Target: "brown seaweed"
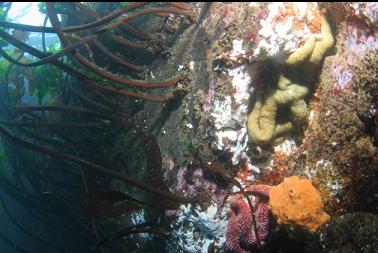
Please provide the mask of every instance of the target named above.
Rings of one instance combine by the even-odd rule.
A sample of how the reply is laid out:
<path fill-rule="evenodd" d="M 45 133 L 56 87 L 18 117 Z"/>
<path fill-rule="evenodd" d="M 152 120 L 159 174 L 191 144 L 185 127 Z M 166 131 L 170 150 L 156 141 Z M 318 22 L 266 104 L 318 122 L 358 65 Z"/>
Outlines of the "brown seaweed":
<path fill-rule="evenodd" d="M 81 205 L 86 212 L 92 217 L 101 217 L 114 218 L 118 217 L 127 212 L 136 211 L 140 209 L 144 204 L 138 200 L 120 192 L 112 190 L 102 190 L 98 191 L 94 191 L 88 192 L 82 194 L 80 199 Z"/>

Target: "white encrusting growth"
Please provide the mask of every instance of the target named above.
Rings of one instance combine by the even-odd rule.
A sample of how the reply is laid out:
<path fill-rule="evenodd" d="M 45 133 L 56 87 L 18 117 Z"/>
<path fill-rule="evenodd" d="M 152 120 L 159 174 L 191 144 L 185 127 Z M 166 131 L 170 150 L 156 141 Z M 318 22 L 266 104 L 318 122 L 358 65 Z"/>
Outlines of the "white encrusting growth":
<path fill-rule="evenodd" d="M 239 57 L 240 58 L 245 58 L 246 56 L 246 51 L 247 50 L 243 49 L 243 40 L 234 39 L 232 43 L 233 45 L 233 49 L 229 56 L 230 58 L 231 59 L 237 61 Z"/>
<path fill-rule="evenodd" d="M 376 2 L 365 2 L 361 3 L 352 3 L 348 4 L 354 9 L 354 12 L 356 16 L 360 16 L 363 19 L 365 19 L 372 24 L 377 24 L 378 20 L 378 3 Z"/>
<path fill-rule="evenodd" d="M 316 170 L 319 170 L 319 168 L 322 168 L 326 173 L 332 177 L 334 177 L 334 180 L 326 180 L 324 181 L 327 186 L 331 191 L 331 193 L 333 196 L 337 196 L 342 189 L 343 187 L 337 179 L 338 177 L 338 171 L 334 169 L 332 162 L 326 160 L 320 159 L 316 164 Z"/>
<path fill-rule="evenodd" d="M 297 150 L 297 146 L 294 140 L 290 139 L 288 139 L 286 140 L 278 145 L 277 144 L 274 148 L 274 152 L 281 152 L 286 154 L 284 155 L 289 155 L 293 152 Z"/>
<path fill-rule="evenodd" d="M 251 79 L 244 65 L 240 67 L 236 68 L 229 71 L 229 75 L 233 77 L 232 84 L 232 88 L 233 90 L 231 95 L 215 101 L 213 110 L 211 114 L 215 129 L 215 140 L 213 143 L 213 147 L 218 150 L 232 153 L 232 162 L 235 166 L 239 162 L 240 158 L 246 154 L 243 154 L 247 147 L 248 137 L 246 123 L 247 123 L 248 103 L 250 97 L 249 90 Z"/>
<path fill-rule="evenodd" d="M 206 252 L 211 244 L 217 247 L 221 247 L 225 241 L 225 239 L 228 223 L 225 208 L 221 214 L 217 214 L 217 205 L 214 203 L 205 210 L 201 210 L 200 207 L 189 204 L 181 206 L 178 212 L 176 221 L 171 226 L 173 230 L 172 234 L 173 240 L 167 252 Z"/>
<path fill-rule="evenodd" d="M 268 4 L 269 13 L 267 18 L 260 20 L 261 28 L 257 33 L 262 37 L 253 53 L 253 58 L 260 60 L 277 56 L 281 54 L 289 54 L 294 52 L 310 35 L 315 34 L 311 31 L 310 23 L 315 22 L 316 16 L 318 12 L 317 5 L 316 3 L 283 3 L 276 2 Z"/>
<path fill-rule="evenodd" d="M 145 214 L 144 209 L 139 210 L 141 211 L 136 212 L 132 212 L 131 215 L 131 219 L 133 224 L 136 225 L 141 224 L 145 222 Z M 136 235 L 142 240 L 153 240 L 151 234 L 147 233 L 140 233 Z"/>

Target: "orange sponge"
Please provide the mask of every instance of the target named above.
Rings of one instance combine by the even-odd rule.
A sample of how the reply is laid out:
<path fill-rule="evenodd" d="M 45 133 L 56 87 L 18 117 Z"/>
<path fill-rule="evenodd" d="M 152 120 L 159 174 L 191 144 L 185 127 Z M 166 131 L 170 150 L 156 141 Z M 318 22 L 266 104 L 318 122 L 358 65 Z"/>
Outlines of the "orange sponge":
<path fill-rule="evenodd" d="M 301 179 L 297 176 L 293 176 L 285 179 L 282 183 L 272 188 L 269 192 L 269 205 L 273 214 L 276 218 L 279 224 L 287 224 L 301 227 L 302 228 L 311 232 L 315 232 L 319 227 L 330 219 L 330 217 L 327 213 L 323 211 L 324 206 L 320 195 L 309 179 Z"/>

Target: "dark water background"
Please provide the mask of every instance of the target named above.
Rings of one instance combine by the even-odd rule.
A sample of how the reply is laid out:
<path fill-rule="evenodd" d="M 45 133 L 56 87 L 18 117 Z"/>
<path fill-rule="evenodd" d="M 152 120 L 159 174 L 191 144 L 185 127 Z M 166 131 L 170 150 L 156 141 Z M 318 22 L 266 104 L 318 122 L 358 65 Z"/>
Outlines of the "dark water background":
<path fill-rule="evenodd" d="M 69 248 L 69 244 L 76 244 L 72 241 L 72 234 L 73 230 L 69 231 L 47 224 L 38 220 L 29 213 L 31 210 L 27 211 L 20 201 L 15 200 L 9 196 L 2 190 L 0 190 L 3 201 L 10 214 L 24 229 L 34 235 L 47 241 L 58 248 Z M 0 207 L 0 253 L 16 253 L 20 252 L 31 253 L 43 252 L 50 253 L 61 252 L 30 236 L 17 227 L 8 216 L 2 205 Z M 19 20 L 26 16 L 39 15 L 44 15 L 42 14 L 32 12 L 32 4 L 24 3 L 24 7 L 20 13 L 14 17 L 10 16 L 15 23 L 23 23 Z M 41 33 L 32 33 L 26 42 L 30 45 L 39 49 L 42 49 L 41 40 Z M 32 105 L 37 103 L 37 98 L 26 91 L 22 99 L 23 103 Z M 59 46 L 59 40 L 56 35 L 46 34 L 46 48 L 54 44 Z M 15 249 L 5 242 L 4 240 L 8 240 L 19 248 Z M 28 81 L 25 77 L 25 90 L 28 91 Z M 14 8 L 17 3 L 13 3 Z M 67 233 L 71 235 L 67 237 Z M 5 113 L 0 111 L 1 114 Z"/>

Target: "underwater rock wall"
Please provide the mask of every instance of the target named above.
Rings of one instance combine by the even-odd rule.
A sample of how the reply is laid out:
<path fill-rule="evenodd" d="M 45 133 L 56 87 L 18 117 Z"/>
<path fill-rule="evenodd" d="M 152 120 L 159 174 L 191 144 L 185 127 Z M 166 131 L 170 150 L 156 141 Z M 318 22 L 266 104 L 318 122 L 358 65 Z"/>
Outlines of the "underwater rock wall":
<path fill-rule="evenodd" d="M 185 94 L 182 98 L 164 105 L 146 103 L 141 118 L 148 119 L 143 123 L 156 135 L 162 154 L 166 184 L 172 192 L 185 196 L 194 196 L 199 192 L 207 192 L 210 196 L 208 200 L 197 204 L 182 205 L 176 210 L 172 210 L 171 239 L 167 241 L 169 252 L 225 252 L 224 244 L 229 224 L 230 196 L 239 192 L 238 188 L 212 172 L 219 165 L 244 187 L 260 184 L 278 184 L 289 174 L 311 179 L 315 187 L 319 189 L 327 211 L 332 218 L 352 210 L 376 211 L 377 173 L 378 163 L 376 131 L 377 99 L 370 94 L 377 94 L 376 70 L 377 30 L 376 5 L 309 3 L 213 3 L 209 4 L 194 4 L 198 11 L 198 17 L 196 23 L 183 32 L 171 48 L 172 57 L 166 62 L 156 61 L 154 72 L 160 71 L 162 76 L 171 69 L 179 69 L 187 74 L 190 85 L 183 87 Z M 257 117 L 259 126 L 266 117 L 270 117 L 269 127 L 273 128 L 273 133 L 266 142 L 252 136 L 248 127 L 248 118 L 256 106 L 260 96 L 263 102 L 272 93 L 278 94 L 286 89 L 290 91 L 281 99 L 275 98 L 276 108 L 264 111 L 268 115 Z M 309 241 L 308 252 L 321 252 L 323 242 L 319 238 L 325 234 L 317 232 Z M 271 236 L 267 237 L 266 248 L 270 244 L 279 229 L 270 227 Z M 361 79 L 366 80 L 364 69 L 369 70 L 370 83 L 367 87 Z M 257 197 L 250 197 L 253 204 L 260 203 Z M 364 112 L 356 113 L 364 105 Z"/>
<path fill-rule="evenodd" d="M 376 56 L 378 47 L 376 23 L 370 24 L 371 17 L 355 14 L 364 12 L 367 10 L 358 5 L 341 4 L 337 5 L 325 5 L 335 32 L 336 42 L 332 55 L 325 59 L 317 88 L 312 103 L 308 126 L 302 146 L 302 150 L 306 155 L 299 155 L 294 159 L 297 163 L 293 171 L 304 173 L 319 183 L 327 207 L 342 212 L 346 210 L 376 210 L 376 205 L 369 204 L 377 197 L 373 193 L 377 191 L 376 177 L 377 155 L 376 129 L 373 122 L 376 117 L 377 103 L 375 99 L 377 92 L 377 86 L 371 83 L 376 83 L 377 77 Z M 372 8 L 369 13 L 377 13 L 376 5 L 367 5 Z M 305 157 L 305 161 L 300 160 Z"/>

